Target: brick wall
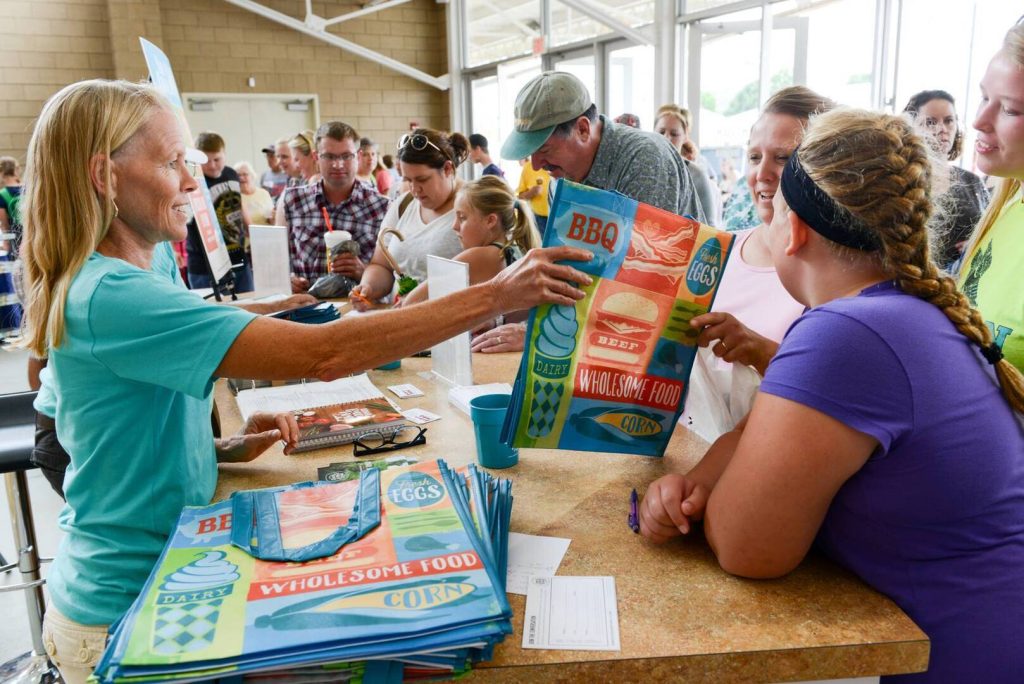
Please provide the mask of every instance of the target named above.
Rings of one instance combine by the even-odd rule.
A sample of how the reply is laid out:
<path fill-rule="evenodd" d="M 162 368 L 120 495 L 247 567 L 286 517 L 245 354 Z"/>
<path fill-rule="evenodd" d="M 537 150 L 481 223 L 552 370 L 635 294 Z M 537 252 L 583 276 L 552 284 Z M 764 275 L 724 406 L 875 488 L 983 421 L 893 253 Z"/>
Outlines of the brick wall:
<path fill-rule="evenodd" d="M 410 118 L 443 130 L 448 126 L 448 91 L 442 91 L 219 0 L 0 0 L 0 60 L 0 154 L 12 154 L 22 160 L 33 122 L 46 98 L 70 82 L 93 77 L 140 79 L 146 74 L 136 37 L 143 32 L 168 54 L 181 91 L 232 93 L 316 93 L 319 97 L 321 120 L 340 118 L 386 147 L 404 131 Z M 333 33 L 435 76 L 447 73 L 445 6 L 431 0 L 415 1 L 333 26 Z M 314 13 L 329 18 L 360 8 L 356 2 L 313 2 Z M 263 0 L 264 5 L 298 18 L 304 13 L 304 0 Z M 256 76 L 256 88 L 247 87 L 248 76 Z"/>
<path fill-rule="evenodd" d="M 110 46 L 107 0 L 0 0 L 0 100 L 0 154 L 10 154 L 23 161 L 32 126 L 45 100 L 65 85 L 78 80 L 101 77 L 113 77 L 113 62 Z"/>

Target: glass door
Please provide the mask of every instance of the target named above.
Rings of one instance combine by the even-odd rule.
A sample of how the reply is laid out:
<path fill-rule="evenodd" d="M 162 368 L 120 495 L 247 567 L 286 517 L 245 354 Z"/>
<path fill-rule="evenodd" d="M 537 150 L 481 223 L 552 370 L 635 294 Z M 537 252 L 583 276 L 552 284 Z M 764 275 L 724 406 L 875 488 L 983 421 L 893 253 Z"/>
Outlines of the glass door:
<path fill-rule="evenodd" d="M 689 35 L 687 107 L 690 111 L 692 124 L 690 134 L 717 178 L 725 171 L 730 178 L 737 172 L 742 176 L 749 130 L 757 118 L 761 104 L 772 92 L 789 85 L 806 82 L 807 66 L 807 22 L 800 17 L 772 16 L 770 33 L 764 34 L 761 8 L 754 8 L 690 25 Z"/>
<path fill-rule="evenodd" d="M 613 118 L 624 113 L 636 114 L 640 120 L 641 129 L 652 130 L 654 125 L 653 117 L 657 107 L 664 103 L 654 103 L 654 80 L 654 47 L 637 45 L 619 48 L 613 47 L 608 50 L 607 80 L 608 84 L 608 106 L 606 110 L 607 115 Z"/>
<path fill-rule="evenodd" d="M 583 82 L 591 96 L 591 101 L 595 103 L 599 102 L 600 93 L 597 92 L 597 66 L 593 49 L 588 48 L 581 51 L 575 51 L 552 56 L 552 70 L 571 73 Z"/>

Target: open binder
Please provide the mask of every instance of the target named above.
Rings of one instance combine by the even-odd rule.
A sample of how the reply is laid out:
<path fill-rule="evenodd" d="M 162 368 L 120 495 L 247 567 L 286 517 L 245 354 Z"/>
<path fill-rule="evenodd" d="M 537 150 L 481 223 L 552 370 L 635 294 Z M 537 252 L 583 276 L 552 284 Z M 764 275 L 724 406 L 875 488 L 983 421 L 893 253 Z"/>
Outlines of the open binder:
<path fill-rule="evenodd" d="M 238 392 L 236 399 L 243 418 L 247 418 L 256 411 L 264 411 L 273 413 L 292 412 L 299 424 L 300 436 L 295 452 L 300 452 L 329 447 L 352 442 L 365 435 L 378 433 L 386 437 L 411 424 L 401 415 L 399 407 L 374 386 L 366 374 L 326 382 L 315 382 L 264 388 L 246 389 Z"/>

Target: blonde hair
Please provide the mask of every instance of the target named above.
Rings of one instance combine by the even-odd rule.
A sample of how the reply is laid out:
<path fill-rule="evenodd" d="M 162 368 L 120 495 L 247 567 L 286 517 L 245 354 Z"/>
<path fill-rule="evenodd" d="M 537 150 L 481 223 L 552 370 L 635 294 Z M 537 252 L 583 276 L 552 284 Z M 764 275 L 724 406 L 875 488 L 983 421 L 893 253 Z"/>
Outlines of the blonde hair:
<path fill-rule="evenodd" d="M 296 134 L 288 142 L 289 147 L 300 151 L 306 156 L 311 155 L 314 149 L 314 131 L 307 129 Z"/>
<path fill-rule="evenodd" d="M 883 270 L 896 281 L 901 289 L 938 307 L 966 338 L 983 349 L 992 345 L 992 336 L 981 315 L 957 288 L 955 280 L 937 268 L 930 257 L 927 225 L 931 210 L 930 200 L 932 165 L 930 149 L 903 117 L 840 108 L 811 119 L 801 145 L 795 153 L 807 173 L 824 192 L 866 229 L 875 233 L 882 244 L 877 254 Z M 1000 359 L 995 368 L 1003 394 L 1016 411 L 1024 410 L 1024 377 L 1007 359 Z"/>
<path fill-rule="evenodd" d="M 496 214 L 507 240 L 502 247 L 503 251 L 514 245 L 518 247 L 524 254 L 529 250 L 540 246 L 541 240 L 531 212 L 515 196 L 509 186 L 501 177 L 487 175 L 465 184 L 458 191 L 469 203 L 473 208 L 485 216 Z"/>
<path fill-rule="evenodd" d="M 986 210 L 972 234 L 965 249 L 963 262 L 965 265 L 969 262 L 981 241 L 993 226 L 1005 208 L 1021 190 L 1022 184 L 1020 179 L 1005 177 L 1000 180 L 995 190 Z M 1000 51 L 1012 60 L 1020 69 L 1024 69 L 1024 23 L 1017 22 L 1006 34 Z"/>
<path fill-rule="evenodd" d="M 698 154 L 697 148 L 689 136 L 689 132 L 691 125 L 690 113 L 688 109 L 682 108 L 675 104 L 669 103 L 658 108 L 655 117 L 655 128 L 658 121 L 664 116 L 668 116 L 678 121 L 682 126 L 684 134 L 687 138 L 682 144 L 680 151 L 681 156 L 692 162 L 696 162 Z"/>
<path fill-rule="evenodd" d="M 48 347 L 59 347 L 65 334 L 64 308 L 71 281 L 105 237 L 116 212 L 113 198 L 97 192 L 90 177 L 90 160 L 98 154 L 110 158 L 125 148 L 158 108 L 170 109 L 170 104 L 150 86 L 125 81 L 89 80 L 66 86 L 44 105 L 29 143 L 27 155 L 24 197 L 21 204 L 24 226 L 22 252 L 27 297 L 24 344 L 38 357 L 46 357 Z M 105 184 L 109 187 L 111 178 L 109 162 L 103 170 Z"/>
<path fill-rule="evenodd" d="M 655 123 L 664 116 L 669 116 L 675 119 L 682 125 L 684 132 L 688 134 L 690 126 L 689 111 L 675 104 L 669 103 L 658 108 L 655 117 Z"/>

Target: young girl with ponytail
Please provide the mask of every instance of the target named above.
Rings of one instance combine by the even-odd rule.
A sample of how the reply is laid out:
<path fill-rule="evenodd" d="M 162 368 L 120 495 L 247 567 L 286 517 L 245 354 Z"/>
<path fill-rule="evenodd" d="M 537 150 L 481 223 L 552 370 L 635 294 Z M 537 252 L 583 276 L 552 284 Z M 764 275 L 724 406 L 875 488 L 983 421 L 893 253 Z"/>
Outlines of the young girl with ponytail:
<path fill-rule="evenodd" d="M 541 241 L 531 213 L 524 204 L 518 200 L 505 180 L 496 176 L 484 176 L 461 187 L 456 194 L 454 203 L 455 217 L 454 228 L 463 249 L 454 259 L 468 264 L 470 286 L 488 281 L 531 249 L 541 246 Z M 426 300 L 428 296 L 428 283 L 424 282 L 401 301 L 406 305 Z"/>
<path fill-rule="evenodd" d="M 667 475 L 648 487 L 641 509 L 641 531 L 655 543 L 686 533 L 702 517 L 705 536 L 725 571 L 752 578 L 778 577 L 795 569 L 813 545 L 892 599 L 928 634 L 931 644 L 929 671 L 905 679 L 917 682 L 1019 682 L 1024 666 L 1018 635 L 1024 619 L 1024 436 L 1018 420 L 1024 397 L 1021 373 L 1001 356 L 984 321 L 950 277 L 937 269 L 929 255 L 927 225 L 931 209 L 931 169 L 927 147 L 902 118 L 864 111 L 836 110 L 812 119 L 801 144 L 785 166 L 768 231 L 769 250 L 785 289 L 810 309 L 791 326 L 767 371 L 750 413 L 735 430 L 720 437 L 690 473 Z"/>

